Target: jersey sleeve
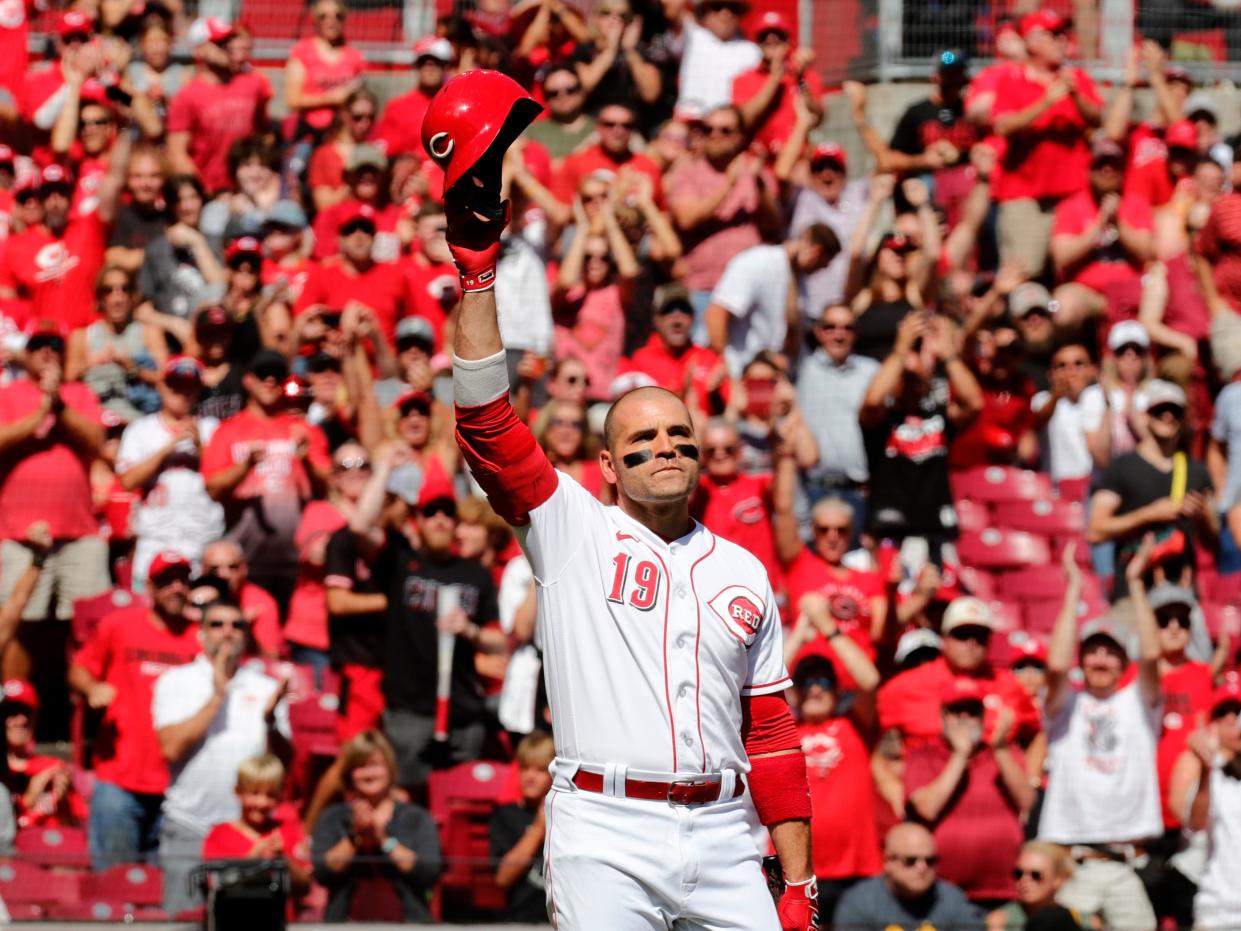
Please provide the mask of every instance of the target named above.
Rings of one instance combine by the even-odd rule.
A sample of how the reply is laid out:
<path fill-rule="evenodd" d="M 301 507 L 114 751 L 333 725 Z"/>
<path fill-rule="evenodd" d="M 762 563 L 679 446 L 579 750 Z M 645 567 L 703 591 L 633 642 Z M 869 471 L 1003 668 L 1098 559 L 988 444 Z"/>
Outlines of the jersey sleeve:
<path fill-rule="evenodd" d="M 782 691 L 792 684 L 783 659 L 783 629 L 774 593 L 769 582 L 766 587 L 763 619 L 757 637 L 747 650 L 747 676 L 741 692 L 743 696 L 761 695 Z"/>
<path fill-rule="evenodd" d="M 566 474 L 555 471 L 559 483 L 548 499 L 529 512 L 530 531 L 526 538 L 526 548 L 535 578 L 543 585 L 554 584 L 574 556 L 582 551 L 584 537 L 596 532 L 594 518 L 602 512 L 603 507 L 588 491 Z"/>

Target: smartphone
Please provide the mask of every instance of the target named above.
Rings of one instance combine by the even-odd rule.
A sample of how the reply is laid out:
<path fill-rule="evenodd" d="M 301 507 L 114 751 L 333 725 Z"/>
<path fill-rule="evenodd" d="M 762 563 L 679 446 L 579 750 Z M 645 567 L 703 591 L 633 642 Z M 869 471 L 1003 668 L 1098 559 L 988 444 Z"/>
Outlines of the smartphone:
<path fill-rule="evenodd" d="M 106 85 L 104 92 L 106 97 L 110 100 L 127 107 L 131 105 L 133 99 L 132 95 L 125 91 L 118 85 Z"/>
<path fill-rule="evenodd" d="M 336 329 L 340 327 L 342 315 L 341 311 L 333 311 L 331 312 L 325 312 L 320 315 L 320 318 L 329 329 Z"/>

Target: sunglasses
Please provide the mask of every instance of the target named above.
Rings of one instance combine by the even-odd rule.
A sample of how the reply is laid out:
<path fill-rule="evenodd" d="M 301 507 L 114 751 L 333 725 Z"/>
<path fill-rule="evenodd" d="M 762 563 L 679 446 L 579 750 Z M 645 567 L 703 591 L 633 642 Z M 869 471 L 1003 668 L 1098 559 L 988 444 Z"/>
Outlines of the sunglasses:
<path fill-rule="evenodd" d="M 1014 663 L 1011 668 L 1015 672 L 1026 670 L 1033 670 L 1041 672 L 1046 669 L 1045 664 L 1040 661 L 1032 659 L 1027 659 Z"/>
<path fill-rule="evenodd" d="M 609 196 L 606 192 L 583 194 L 581 198 L 584 203 L 606 202 Z"/>
<path fill-rule="evenodd" d="M 984 706 L 979 702 L 969 701 L 944 706 L 945 713 L 955 715 L 964 715 L 974 717 L 982 717 L 984 714 Z"/>
<path fill-rule="evenodd" d="M 713 136 L 732 136 L 739 133 L 739 128 L 734 126 L 728 126 L 712 125 L 708 124 L 706 127 L 706 134 Z"/>
<path fill-rule="evenodd" d="M 1152 417 L 1159 419 L 1167 417 L 1171 417 L 1179 419 L 1183 414 L 1183 410 L 1178 406 L 1170 404 L 1161 404 L 1148 408 L 1148 414 Z"/>
<path fill-rule="evenodd" d="M 831 534 L 848 535 L 851 531 L 851 526 L 847 524 L 841 525 L 826 525 L 814 524 L 814 533 L 826 535 Z"/>
<path fill-rule="evenodd" d="M 971 641 L 978 644 L 984 645 L 988 644 L 991 638 L 992 633 L 988 628 L 967 626 L 954 629 L 947 634 L 948 638 L 963 642 Z"/>
<path fill-rule="evenodd" d="M 262 369 L 253 371 L 254 377 L 260 381 L 281 381 L 287 377 L 287 371 L 282 370 Z"/>
<path fill-rule="evenodd" d="M 827 677 L 811 677 L 795 682 L 796 687 L 803 690 L 807 690 L 812 687 L 817 686 L 825 691 L 835 691 L 835 682 Z"/>
<path fill-rule="evenodd" d="M 176 584 L 189 585 L 190 575 L 189 568 L 167 571 L 158 576 L 149 579 L 152 585 L 159 587 L 164 587 Z"/>
<path fill-rule="evenodd" d="M 908 868 L 912 868 L 920 863 L 924 863 L 929 867 L 936 867 L 940 858 L 936 855 L 923 856 L 919 855 L 902 855 L 892 854 L 887 857 L 888 860 L 898 862 Z"/>
<path fill-rule="evenodd" d="M 219 572 L 225 570 L 232 571 L 236 571 L 241 569 L 243 565 L 241 562 L 232 562 L 228 563 L 222 563 L 210 565 L 204 565 L 203 569 L 204 573 L 210 574 Z"/>
<path fill-rule="evenodd" d="M 401 416 L 406 417 L 415 414 L 425 417 L 429 416 L 430 410 L 426 405 L 418 402 L 409 402 L 401 410 Z"/>
<path fill-rule="evenodd" d="M 818 329 L 827 331 L 855 332 L 855 324 L 830 323 L 825 322 L 819 322 L 814 325 Z"/>
<path fill-rule="evenodd" d="M 80 120 L 80 126 L 83 128 L 91 127 L 95 128 L 111 126 L 112 120 L 109 118 L 103 117 L 105 118 L 89 119 L 84 119 Z"/>
<path fill-rule="evenodd" d="M 1165 629 L 1174 624 L 1187 631 L 1191 629 L 1191 621 L 1188 614 L 1175 613 L 1159 614 L 1156 618 L 1159 629 Z"/>
<path fill-rule="evenodd" d="M 1027 870 L 1020 867 L 1014 867 L 1012 871 L 1012 877 L 1016 882 L 1028 877 L 1035 882 L 1042 882 L 1044 878 L 1044 873 L 1040 870 L 1033 869 Z"/>
<path fill-rule="evenodd" d="M 420 512 L 423 517 L 430 518 L 441 515 L 447 516 L 455 519 L 457 515 L 457 510 L 455 502 L 445 500 L 440 501 L 435 501 L 422 508 Z"/>
<path fill-rule="evenodd" d="M 91 41 L 91 35 L 86 33 L 73 33 L 61 37 L 62 44 L 67 45 L 82 43 L 86 43 Z"/>
<path fill-rule="evenodd" d="M 605 129 L 623 129 L 630 130 L 634 128 L 634 121 L 604 120 L 598 120 L 597 125 Z"/>
<path fill-rule="evenodd" d="M 583 421 L 565 418 L 551 418 L 549 426 L 554 427 L 567 428 L 581 430 L 585 430 L 585 424 Z"/>
<path fill-rule="evenodd" d="M 206 628 L 213 630 L 218 630 L 226 628 L 245 632 L 249 626 L 248 621 L 241 619 L 237 619 L 229 621 L 218 619 L 214 619 L 206 622 Z"/>
<path fill-rule="evenodd" d="M 337 472 L 351 472 L 367 470 L 371 469 L 371 463 L 365 457 L 346 457 L 334 465 Z"/>
<path fill-rule="evenodd" d="M 375 119 L 375 112 L 362 112 L 358 113 L 354 112 L 350 112 L 349 115 L 350 119 L 356 122 L 371 121 Z"/>
<path fill-rule="evenodd" d="M 356 221 L 340 227 L 339 232 L 340 236 L 350 236 L 357 232 L 365 232 L 370 235 L 374 235 L 376 231 L 375 225 L 369 221 Z"/>
<path fill-rule="evenodd" d="M 581 92 L 582 89 L 580 83 L 570 87 L 554 88 L 545 88 L 544 94 L 547 99 L 553 99 L 575 95 Z"/>
<path fill-rule="evenodd" d="M 97 295 L 102 296 L 113 293 L 129 293 L 130 289 L 127 284 L 105 284 L 99 286 L 96 290 Z"/>
<path fill-rule="evenodd" d="M 727 445 L 725 446 L 703 446 L 703 452 L 705 456 L 733 456 L 737 454 L 738 450 L 738 445 Z"/>

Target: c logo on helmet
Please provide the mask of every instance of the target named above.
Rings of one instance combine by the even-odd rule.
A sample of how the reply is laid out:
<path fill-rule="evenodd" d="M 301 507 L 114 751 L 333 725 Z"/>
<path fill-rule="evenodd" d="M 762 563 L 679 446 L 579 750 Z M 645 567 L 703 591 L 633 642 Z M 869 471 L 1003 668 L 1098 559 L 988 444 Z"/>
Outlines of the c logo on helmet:
<path fill-rule="evenodd" d="M 454 141 L 447 132 L 439 132 L 432 136 L 428 143 L 429 153 L 438 160 L 446 160 L 450 155 L 454 146 Z"/>

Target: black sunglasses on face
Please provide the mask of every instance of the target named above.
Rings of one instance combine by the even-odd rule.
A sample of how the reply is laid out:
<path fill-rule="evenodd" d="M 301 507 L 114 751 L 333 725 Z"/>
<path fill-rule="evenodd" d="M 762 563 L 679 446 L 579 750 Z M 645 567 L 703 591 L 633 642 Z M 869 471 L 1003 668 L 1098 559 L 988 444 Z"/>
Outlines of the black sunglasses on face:
<path fill-rule="evenodd" d="M 208 629 L 216 630 L 228 628 L 245 632 L 248 628 L 250 624 L 244 619 L 237 619 L 229 621 L 215 619 L 205 622 Z"/>
<path fill-rule="evenodd" d="M 421 513 L 424 517 L 429 518 L 440 515 L 444 515 L 455 519 L 457 515 L 457 509 L 455 503 L 446 499 L 441 501 L 433 501 L 421 509 Z"/>
<path fill-rule="evenodd" d="M 1035 869 L 1027 870 L 1020 867 L 1014 867 L 1012 874 L 1014 880 L 1019 881 L 1024 878 L 1028 877 L 1035 882 L 1042 882 L 1044 878 L 1043 872 Z"/>
<path fill-rule="evenodd" d="M 970 641 L 982 645 L 987 645 L 991 638 L 991 632 L 988 628 L 967 626 L 954 629 L 947 634 L 949 638 L 960 641 Z"/>
<path fill-rule="evenodd" d="M 905 855 L 891 854 L 886 858 L 890 861 L 898 862 L 908 868 L 912 868 L 920 863 L 924 863 L 929 867 L 935 867 L 940 859 L 937 855 L 922 856 L 918 855 Z"/>
<path fill-rule="evenodd" d="M 581 92 L 581 85 L 577 84 L 572 86 L 552 89 L 546 88 L 544 92 L 546 99 L 553 99 L 575 95 Z"/>
<path fill-rule="evenodd" d="M 1160 629 L 1165 629 L 1174 624 L 1185 630 L 1191 630 L 1191 621 L 1187 613 L 1172 612 L 1174 613 L 1157 614 L 1156 620 Z"/>

